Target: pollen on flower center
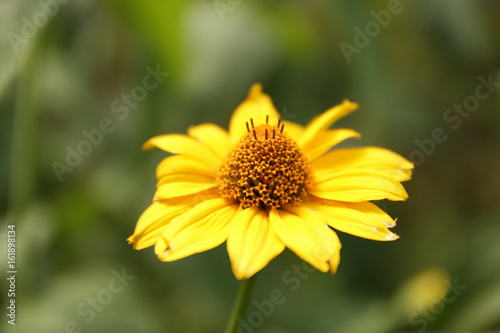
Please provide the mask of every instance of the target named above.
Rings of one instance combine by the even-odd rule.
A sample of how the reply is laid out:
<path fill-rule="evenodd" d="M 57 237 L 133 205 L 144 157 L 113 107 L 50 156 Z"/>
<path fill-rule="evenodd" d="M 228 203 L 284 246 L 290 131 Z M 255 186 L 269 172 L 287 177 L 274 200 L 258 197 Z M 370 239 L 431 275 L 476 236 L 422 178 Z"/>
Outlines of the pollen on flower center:
<path fill-rule="evenodd" d="M 309 163 L 305 155 L 295 141 L 284 132 L 284 125 L 279 120 L 277 126 L 268 124 L 268 117 L 266 123 L 255 127 L 252 118 L 247 126 L 247 133 L 240 141 L 236 147 L 228 156 L 219 169 L 216 181 L 221 197 L 239 200 L 244 209 L 255 206 L 268 210 L 282 207 L 289 204 L 296 205 L 300 204 L 303 198 L 311 188 L 311 173 Z"/>

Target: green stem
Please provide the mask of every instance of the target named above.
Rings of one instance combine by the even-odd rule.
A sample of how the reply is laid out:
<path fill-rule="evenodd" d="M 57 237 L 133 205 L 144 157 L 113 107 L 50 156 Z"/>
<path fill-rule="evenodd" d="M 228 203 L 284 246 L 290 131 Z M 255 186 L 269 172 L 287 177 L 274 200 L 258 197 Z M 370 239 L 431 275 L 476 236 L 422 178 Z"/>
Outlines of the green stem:
<path fill-rule="evenodd" d="M 225 333 L 236 333 L 238 326 L 238 321 L 237 319 L 243 316 L 246 310 L 250 296 L 252 292 L 255 282 L 257 273 L 248 279 L 241 281 L 240 286 L 235 304 L 233 308 L 231 316 L 226 328 Z"/>

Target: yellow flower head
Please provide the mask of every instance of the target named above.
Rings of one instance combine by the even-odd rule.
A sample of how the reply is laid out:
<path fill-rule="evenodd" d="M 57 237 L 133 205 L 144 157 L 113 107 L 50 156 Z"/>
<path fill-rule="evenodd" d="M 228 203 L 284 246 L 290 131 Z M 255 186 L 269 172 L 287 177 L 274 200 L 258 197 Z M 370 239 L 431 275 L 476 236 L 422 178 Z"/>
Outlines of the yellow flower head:
<path fill-rule="evenodd" d="M 281 119 L 269 96 L 263 93 L 261 85 L 255 84 L 250 90 L 248 97 L 233 113 L 228 132 L 215 124 L 203 124 L 188 128 L 188 135 L 172 134 L 153 137 L 145 143 L 144 150 L 156 147 L 175 155 L 163 159 L 157 169 L 158 186 L 152 204 L 141 216 L 133 234 L 127 240 L 138 250 L 154 245 L 156 254 L 161 261 L 172 261 L 213 248 L 226 241 L 234 275 L 239 279 L 246 279 L 260 270 L 287 247 L 320 271 L 335 273 L 340 260 L 340 242 L 333 229 L 361 237 L 381 241 L 394 240 L 399 237 L 387 229 L 395 226 L 395 221 L 369 200 L 405 200 L 408 196 L 400 182 L 410 179 L 413 164 L 401 156 L 383 148 L 369 147 L 328 150 L 345 139 L 360 137 L 359 133 L 349 129 L 328 129 L 335 121 L 355 110 L 358 105 L 347 100 L 316 117 L 306 127 Z"/>

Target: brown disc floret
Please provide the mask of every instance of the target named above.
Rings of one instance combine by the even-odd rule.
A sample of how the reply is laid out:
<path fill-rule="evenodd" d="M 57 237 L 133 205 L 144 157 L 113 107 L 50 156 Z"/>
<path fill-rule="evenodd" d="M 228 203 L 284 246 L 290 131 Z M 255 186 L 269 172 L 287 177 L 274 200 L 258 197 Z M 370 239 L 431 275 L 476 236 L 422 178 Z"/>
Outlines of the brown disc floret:
<path fill-rule="evenodd" d="M 252 118 L 249 124 L 247 122 L 247 133 L 228 156 L 219 169 L 216 181 L 222 197 L 239 200 L 244 209 L 255 206 L 268 210 L 275 208 L 280 208 L 286 205 L 299 205 L 303 198 L 311 188 L 311 173 L 308 160 L 298 145 L 284 130 L 284 125 L 279 120 L 277 125 L 270 125 L 267 118 L 266 123 L 255 127 Z"/>

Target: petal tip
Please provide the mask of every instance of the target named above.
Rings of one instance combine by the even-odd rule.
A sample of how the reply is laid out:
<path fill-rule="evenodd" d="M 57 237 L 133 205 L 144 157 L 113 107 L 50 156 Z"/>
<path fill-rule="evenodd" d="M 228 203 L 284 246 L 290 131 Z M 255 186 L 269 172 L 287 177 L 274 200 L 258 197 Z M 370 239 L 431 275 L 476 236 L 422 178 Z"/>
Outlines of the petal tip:
<path fill-rule="evenodd" d="M 395 219 L 391 222 L 390 223 L 383 220 L 380 221 L 388 228 L 392 228 L 396 226 L 397 218 Z"/>
<path fill-rule="evenodd" d="M 135 242 L 135 234 L 130 236 L 126 239 L 126 240 L 128 244 L 134 244 Z"/>
<path fill-rule="evenodd" d="M 346 107 L 353 111 L 359 108 L 359 104 L 355 102 L 353 102 L 348 99 L 344 99 L 342 102 L 342 106 Z"/>
<path fill-rule="evenodd" d="M 162 238 L 159 238 L 155 246 L 154 252 L 161 261 L 168 261 L 167 257 L 170 255 L 172 248 L 168 242 L 165 238 L 161 237 Z"/>
<path fill-rule="evenodd" d="M 328 261 L 329 269 L 330 274 L 333 275 L 337 273 L 338 267 L 340 263 L 340 255 L 337 255 L 337 256 L 333 258 Z"/>
<path fill-rule="evenodd" d="M 141 250 L 147 247 L 148 247 L 147 242 L 143 242 L 145 241 L 139 236 L 135 234 L 133 235 L 131 235 L 126 241 L 131 245 L 134 250 Z"/>
<path fill-rule="evenodd" d="M 145 151 L 153 149 L 155 146 L 155 145 L 151 143 L 151 139 L 147 141 L 142 145 L 141 149 Z"/>
<path fill-rule="evenodd" d="M 245 268 L 243 264 L 242 263 L 232 264 L 232 270 L 234 275 L 237 280 L 245 280 L 249 278 L 255 274 L 256 272 L 248 267 Z"/>
<path fill-rule="evenodd" d="M 251 87 L 249 91 L 248 98 L 254 99 L 252 98 L 258 98 L 263 92 L 263 88 L 262 84 L 258 83 L 254 83 Z"/>
<path fill-rule="evenodd" d="M 386 239 L 388 241 L 392 241 L 396 240 L 400 238 L 397 234 L 390 232 L 391 233 L 387 234 Z"/>

